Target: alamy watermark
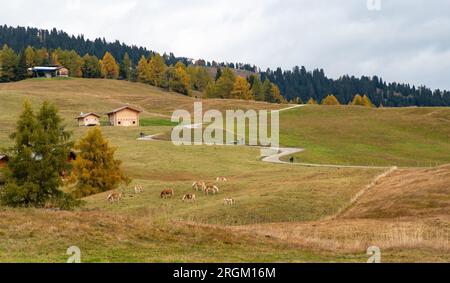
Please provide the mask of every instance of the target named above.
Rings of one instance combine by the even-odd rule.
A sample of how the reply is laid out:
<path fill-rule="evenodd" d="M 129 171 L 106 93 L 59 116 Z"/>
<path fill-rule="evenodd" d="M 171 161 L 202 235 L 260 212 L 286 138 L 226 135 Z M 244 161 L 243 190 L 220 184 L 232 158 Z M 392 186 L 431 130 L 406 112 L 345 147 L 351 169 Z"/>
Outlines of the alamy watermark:
<path fill-rule="evenodd" d="M 189 111 L 185 110 L 177 110 L 173 113 L 171 121 L 180 124 L 172 129 L 171 140 L 173 144 L 178 146 L 183 145 L 239 145 L 260 146 L 275 149 L 279 148 L 279 110 L 269 110 L 249 110 L 245 111 L 241 110 L 229 110 L 225 111 L 225 118 L 223 113 L 217 110 L 208 110 L 203 115 L 203 104 L 197 101 L 194 105 L 193 118 Z"/>

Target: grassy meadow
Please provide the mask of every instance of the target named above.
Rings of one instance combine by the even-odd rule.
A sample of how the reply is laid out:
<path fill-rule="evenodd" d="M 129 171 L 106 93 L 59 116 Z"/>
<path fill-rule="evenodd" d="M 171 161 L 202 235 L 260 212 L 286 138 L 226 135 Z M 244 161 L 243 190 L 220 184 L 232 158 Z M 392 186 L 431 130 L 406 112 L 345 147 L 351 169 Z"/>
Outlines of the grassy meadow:
<path fill-rule="evenodd" d="M 190 110 L 197 99 L 167 92 L 142 84 L 119 81 L 68 79 L 64 80 L 29 80 L 17 83 L 0 84 L 0 148 L 10 146 L 9 135 L 13 130 L 24 99 L 29 99 L 36 108 L 45 100 L 55 103 L 77 140 L 88 130 L 76 127 L 75 117 L 82 111 L 103 114 L 126 103 L 142 108 L 141 127 L 127 128 L 102 127 L 103 133 L 117 149 L 116 157 L 123 161 L 124 170 L 133 180 L 131 184 L 120 188 L 125 194 L 122 203 L 111 205 L 106 202 L 107 192 L 83 199 L 87 203 L 74 211 L 54 211 L 42 209 L 15 209 L 0 207 L 0 262 L 63 262 L 67 260 L 66 249 L 73 245 L 81 247 L 83 262 L 367 262 L 366 248 L 374 241 L 387 247 L 382 260 L 389 262 L 449 261 L 447 250 L 441 248 L 449 232 L 448 204 L 450 168 L 435 170 L 403 168 L 381 182 L 341 217 L 333 220 L 328 219 L 348 205 L 352 198 L 385 170 L 381 169 L 331 168 L 317 168 L 261 162 L 259 149 L 242 146 L 235 147 L 213 146 L 175 146 L 169 141 L 137 141 L 140 132 L 150 135 L 169 132 L 174 125 L 170 120 L 172 111 L 179 108 Z M 319 107 L 310 106 L 281 113 L 281 142 L 283 146 L 299 147 L 307 149 L 296 156 L 296 161 L 327 164 L 402 166 L 412 167 L 433 164 L 449 163 L 450 109 L 367 109 L 356 107 Z M 198 192 L 196 203 L 182 203 L 183 194 L 192 192 L 191 183 L 200 180 L 214 182 L 219 175 L 230 179 L 225 183 L 218 183 L 221 194 L 206 196 Z M 288 106 L 255 102 L 215 100 L 203 100 L 205 109 L 280 109 Z M 428 184 L 431 189 L 425 193 L 418 187 L 411 191 L 409 185 L 398 181 L 403 177 L 408 178 L 439 180 Z M 159 193 L 165 188 L 175 189 L 174 199 L 160 200 Z M 236 200 L 235 206 L 224 206 L 223 197 L 230 197 Z M 137 184 L 144 186 L 144 193 L 136 195 L 132 188 Z M 391 235 L 402 235 L 396 227 L 400 227 L 406 236 L 400 240 Z M 415 239 L 415 245 L 406 245 L 402 240 Z M 433 230 L 430 223 L 441 223 Z M 421 214 L 408 214 L 419 209 Z M 390 196 L 390 187 L 397 188 Z M 402 208 L 397 214 L 396 205 Z M 375 236 L 378 230 L 383 236 Z"/>

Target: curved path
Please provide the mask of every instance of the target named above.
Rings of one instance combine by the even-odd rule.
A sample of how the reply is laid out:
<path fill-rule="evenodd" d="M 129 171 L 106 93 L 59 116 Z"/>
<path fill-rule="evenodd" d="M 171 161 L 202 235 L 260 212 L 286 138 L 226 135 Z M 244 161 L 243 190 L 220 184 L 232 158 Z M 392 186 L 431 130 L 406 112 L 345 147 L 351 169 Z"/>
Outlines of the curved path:
<path fill-rule="evenodd" d="M 364 166 L 342 165 L 314 164 L 308 163 L 293 163 L 282 161 L 281 158 L 301 152 L 306 150 L 302 148 L 272 148 L 256 146 L 250 146 L 255 147 L 267 152 L 273 152 L 265 157 L 261 161 L 276 164 L 287 164 L 308 167 L 313 167 L 336 168 L 342 168 L 381 169 L 388 169 L 392 167 L 387 166 Z M 160 135 L 160 133 L 137 139 L 143 141 L 160 141 L 155 139 L 156 136 Z M 298 108 L 304 107 L 307 105 L 297 105 L 289 107 L 278 110 L 280 112 L 286 111 Z M 182 126 L 191 129 L 198 128 L 200 124 L 189 124 Z"/>

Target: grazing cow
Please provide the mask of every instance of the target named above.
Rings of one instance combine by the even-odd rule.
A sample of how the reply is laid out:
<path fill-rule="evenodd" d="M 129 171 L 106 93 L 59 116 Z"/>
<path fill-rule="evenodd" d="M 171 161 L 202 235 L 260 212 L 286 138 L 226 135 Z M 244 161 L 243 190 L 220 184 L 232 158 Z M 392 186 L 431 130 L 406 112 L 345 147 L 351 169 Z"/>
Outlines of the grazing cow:
<path fill-rule="evenodd" d="M 227 182 L 228 181 L 226 177 L 217 177 L 216 180 L 218 182 Z"/>
<path fill-rule="evenodd" d="M 191 202 L 195 202 L 196 200 L 196 195 L 194 194 L 188 194 L 184 195 L 184 196 L 182 200 L 185 202 L 189 201 Z"/>
<path fill-rule="evenodd" d="M 172 189 L 166 189 L 162 191 L 160 197 L 161 195 L 162 200 L 163 198 L 165 199 L 170 198 L 174 196 L 174 190 Z"/>
<path fill-rule="evenodd" d="M 234 199 L 230 198 L 225 198 L 224 200 L 224 204 L 227 205 L 234 205 L 235 202 Z"/>
<path fill-rule="evenodd" d="M 113 204 L 115 202 L 119 203 L 122 197 L 122 194 L 117 192 L 112 192 L 114 193 L 109 194 L 107 198 L 107 201 L 111 204 Z"/>
<path fill-rule="evenodd" d="M 207 184 L 209 185 L 206 185 L 205 191 L 204 189 L 205 194 L 209 195 L 210 191 L 211 192 L 215 195 L 217 193 L 219 193 L 219 189 L 216 185 L 212 184 Z"/>
<path fill-rule="evenodd" d="M 134 188 L 135 194 L 143 193 L 143 191 L 144 191 L 142 186 L 138 185 L 137 184 Z"/>
<path fill-rule="evenodd" d="M 290 163 L 294 163 L 294 157 L 292 157 L 289 159 Z"/>
<path fill-rule="evenodd" d="M 206 188 L 206 183 L 203 181 L 197 181 L 199 182 L 194 182 L 192 186 L 193 189 L 195 189 L 195 191 L 204 191 Z"/>

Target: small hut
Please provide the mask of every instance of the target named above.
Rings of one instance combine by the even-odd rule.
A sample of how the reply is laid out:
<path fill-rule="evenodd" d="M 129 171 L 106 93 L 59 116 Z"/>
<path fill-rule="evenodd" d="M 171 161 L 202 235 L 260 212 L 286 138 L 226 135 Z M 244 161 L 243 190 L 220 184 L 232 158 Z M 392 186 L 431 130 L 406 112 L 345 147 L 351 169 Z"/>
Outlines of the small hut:
<path fill-rule="evenodd" d="M 119 108 L 107 113 L 109 120 L 111 126 L 134 127 L 135 127 L 139 126 L 140 116 L 141 110 L 137 108 L 130 106 L 126 106 Z"/>
<path fill-rule="evenodd" d="M 99 126 L 100 124 L 100 115 L 93 113 L 80 113 L 80 115 L 76 118 L 75 118 L 78 122 L 79 127 L 84 127 Z"/>

